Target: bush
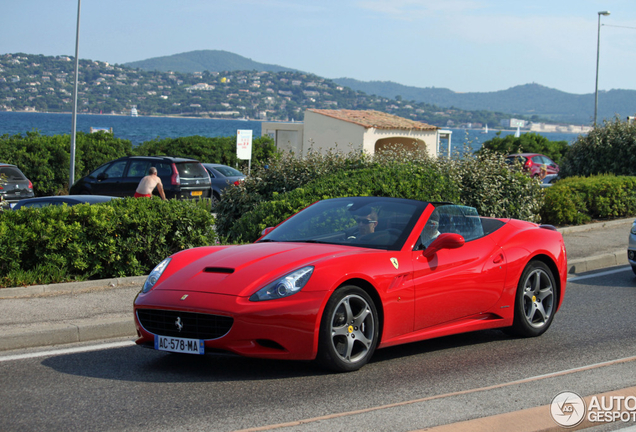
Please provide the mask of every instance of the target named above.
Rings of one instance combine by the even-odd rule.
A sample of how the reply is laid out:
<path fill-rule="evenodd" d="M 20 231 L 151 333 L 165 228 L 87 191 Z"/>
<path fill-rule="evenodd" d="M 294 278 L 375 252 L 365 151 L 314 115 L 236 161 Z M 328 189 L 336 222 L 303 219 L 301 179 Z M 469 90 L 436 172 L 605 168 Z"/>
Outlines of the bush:
<path fill-rule="evenodd" d="M 263 185 L 259 192 L 254 184 L 246 182 L 249 187 L 237 187 L 223 197 L 217 208 L 219 220 L 224 220 L 222 231 L 217 221 L 217 231 L 230 242 L 250 242 L 258 238 L 264 228 L 275 225 L 315 201 L 334 197 L 357 196 L 389 196 L 431 201 L 448 201 L 474 206 L 480 213 L 488 216 L 511 217 L 529 220 L 538 220 L 537 214 L 542 202 L 542 192 L 537 182 L 520 173 L 509 170 L 502 156 L 489 153 L 460 160 L 431 159 L 422 154 L 382 154 L 373 158 L 351 155 L 340 158 L 340 169 L 320 176 L 312 175 L 317 179 L 300 184 L 294 190 L 289 190 L 290 182 L 282 182 L 281 178 L 292 178 L 299 183 L 303 175 L 295 176 L 285 171 L 287 166 L 294 172 L 306 173 L 319 171 L 316 167 L 338 166 L 331 156 L 312 156 L 307 170 L 298 169 L 303 160 L 289 161 L 276 167 L 279 191 L 271 191 L 272 184 Z M 321 165 L 320 160 L 328 162 Z"/>
<path fill-rule="evenodd" d="M 478 153 L 485 151 L 492 151 L 506 155 L 512 153 L 539 153 L 547 156 L 552 159 L 555 163 L 559 164 L 569 149 L 569 144 L 565 141 L 551 141 L 541 135 L 534 133 L 525 133 L 518 137 L 514 137 L 514 135 L 508 135 L 503 138 L 500 136 L 501 132 L 497 132 L 497 136 L 484 142 Z"/>
<path fill-rule="evenodd" d="M 543 195 L 539 182 L 516 170 L 512 169 L 507 165 L 503 154 L 485 151 L 472 157 L 466 157 L 456 164 L 454 171 L 461 179 L 461 187 L 460 202 L 465 205 L 475 207 L 481 216 L 496 217 L 508 217 L 535 222 L 539 221 L 538 213 L 543 204 Z M 448 168 L 447 172 L 452 173 L 453 169 Z"/>
<path fill-rule="evenodd" d="M 603 175 L 586 178 L 572 177 L 559 181 L 546 190 L 545 204 L 541 210 L 541 218 L 543 222 L 559 225 L 570 224 L 579 224 L 587 222 L 593 219 L 602 219 L 632 216 L 636 213 L 636 177 Z"/>
<path fill-rule="evenodd" d="M 593 175 L 608 174 L 631 176 L 636 175 L 636 123 L 629 123 L 616 117 L 613 121 L 604 120 L 603 125 L 596 125 L 591 132 L 584 136 L 580 136 L 567 153 L 561 165 L 560 176 L 565 178 L 573 176 L 588 177 Z"/>
<path fill-rule="evenodd" d="M 216 225 L 217 233 L 228 241 L 236 241 L 236 237 L 232 233 L 232 226 L 242 215 L 253 210 L 259 203 L 270 200 L 274 195 L 294 190 L 316 179 L 338 171 L 359 169 L 371 166 L 373 160 L 364 153 L 344 154 L 332 152 L 325 155 L 311 153 L 303 158 L 296 157 L 293 153 L 278 155 L 261 164 L 254 166 L 252 172 L 240 186 L 232 186 L 226 189 L 220 201 L 214 208 L 217 215 Z"/>
<path fill-rule="evenodd" d="M 234 223 L 228 235 L 233 241 L 254 242 L 265 227 L 276 225 L 288 217 L 318 200 L 340 197 L 355 196 L 378 196 L 417 199 L 428 201 L 456 201 L 459 196 L 459 187 L 451 178 L 443 175 L 434 163 L 427 166 L 419 165 L 396 164 L 379 167 L 338 172 L 314 181 L 287 193 L 274 193 L 271 200 L 261 202 L 250 212 L 246 213 Z"/>
<path fill-rule="evenodd" d="M 0 262 L 0 287 L 129 276 L 148 274 L 153 267 L 166 257 L 182 249 L 212 244 L 216 242 L 209 202 L 127 198 L 97 205 L 51 206 L 39 209 L 28 208 L 0 213 L 0 248 L 3 258 Z"/>

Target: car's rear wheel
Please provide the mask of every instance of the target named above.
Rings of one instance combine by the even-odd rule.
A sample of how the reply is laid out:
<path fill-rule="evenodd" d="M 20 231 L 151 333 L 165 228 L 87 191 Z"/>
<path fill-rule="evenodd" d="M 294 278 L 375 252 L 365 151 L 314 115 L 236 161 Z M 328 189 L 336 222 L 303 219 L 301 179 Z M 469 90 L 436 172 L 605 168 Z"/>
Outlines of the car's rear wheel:
<path fill-rule="evenodd" d="M 555 314 L 557 305 L 557 289 L 553 273 L 545 263 L 536 260 L 530 262 L 525 268 L 519 281 L 516 295 L 514 321 L 511 331 L 518 336 L 533 337 L 543 334 L 550 326 Z"/>
<path fill-rule="evenodd" d="M 321 322 L 319 348 L 317 360 L 322 366 L 334 371 L 345 372 L 357 370 L 366 364 L 373 354 L 377 345 L 379 336 L 379 327 L 378 314 L 374 302 L 366 292 L 357 286 L 344 286 L 333 293 L 326 306 Z"/>

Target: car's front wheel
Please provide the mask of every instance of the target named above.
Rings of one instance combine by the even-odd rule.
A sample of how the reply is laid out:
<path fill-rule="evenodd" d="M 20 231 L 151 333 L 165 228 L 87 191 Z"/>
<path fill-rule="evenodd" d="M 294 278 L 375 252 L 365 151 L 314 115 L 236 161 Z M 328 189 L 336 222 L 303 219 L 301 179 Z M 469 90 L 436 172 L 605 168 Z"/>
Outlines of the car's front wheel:
<path fill-rule="evenodd" d="M 378 314 L 374 302 L 366 292 L 357 286 L 344 286 L 333 293 L 326 306 L 321 322 L 318 361 L 324 367 L 339 372 L 355 371 L 365 365 L 373 354 L 377 345 L 379 336 L 379 329 Z"/>
<path fill-rule="evenodd" d="M 543 334 L 550 326 L 555 314 L 557 305 L 557 293 L 556 284 L 553 273 L 545 263 L 536 260 L 530 262 L 525 268 L 519 281 L 516 295 L 514 321 L 511 331 L 518 336 L 533 337 Z"/>

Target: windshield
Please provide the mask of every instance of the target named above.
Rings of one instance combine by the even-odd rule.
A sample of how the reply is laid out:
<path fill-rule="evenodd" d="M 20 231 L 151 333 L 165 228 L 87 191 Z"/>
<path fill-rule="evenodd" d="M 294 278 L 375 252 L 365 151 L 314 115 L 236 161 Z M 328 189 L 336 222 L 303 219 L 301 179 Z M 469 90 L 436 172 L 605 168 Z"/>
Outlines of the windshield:
<path fill-rule="evenodd" d="M 243 174 L 239 171 L 233 168 L 226 166 L 214 166 L 216 167 L 212 167 L 215 169 L 225 176 L 228 177 L 243 176 Z"/>
<path fill-rule="evenodd" d="M 427 204 L 423 202 L 404 199 L 369 197 L 356 197 L 352 198 L 340 198 L 321 201 L 305 209 L 286 221 L 259 241 L 303 242 L 339 244 L 380 249 L 400 250 Z"/>
<path fill-rule="evenodd" d="M 12 181 L 21 181 L 26 180 L 26 178 L 22 172 L 17 168 L 8 166 L 4 167 L 0 167 L 0 174 L 4 174 L 7 178 L 7 180 Z"/>

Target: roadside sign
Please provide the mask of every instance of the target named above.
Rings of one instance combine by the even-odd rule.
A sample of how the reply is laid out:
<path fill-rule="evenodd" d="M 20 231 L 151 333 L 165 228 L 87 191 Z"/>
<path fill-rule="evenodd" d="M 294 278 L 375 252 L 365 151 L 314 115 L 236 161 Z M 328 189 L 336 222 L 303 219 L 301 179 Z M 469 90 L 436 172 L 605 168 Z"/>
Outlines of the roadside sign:
<path fill-rule="evenodd" d="M 252 130 L 237 130 L 237 158 L 244 160 L 250 160 L 252 151 Z"/>

